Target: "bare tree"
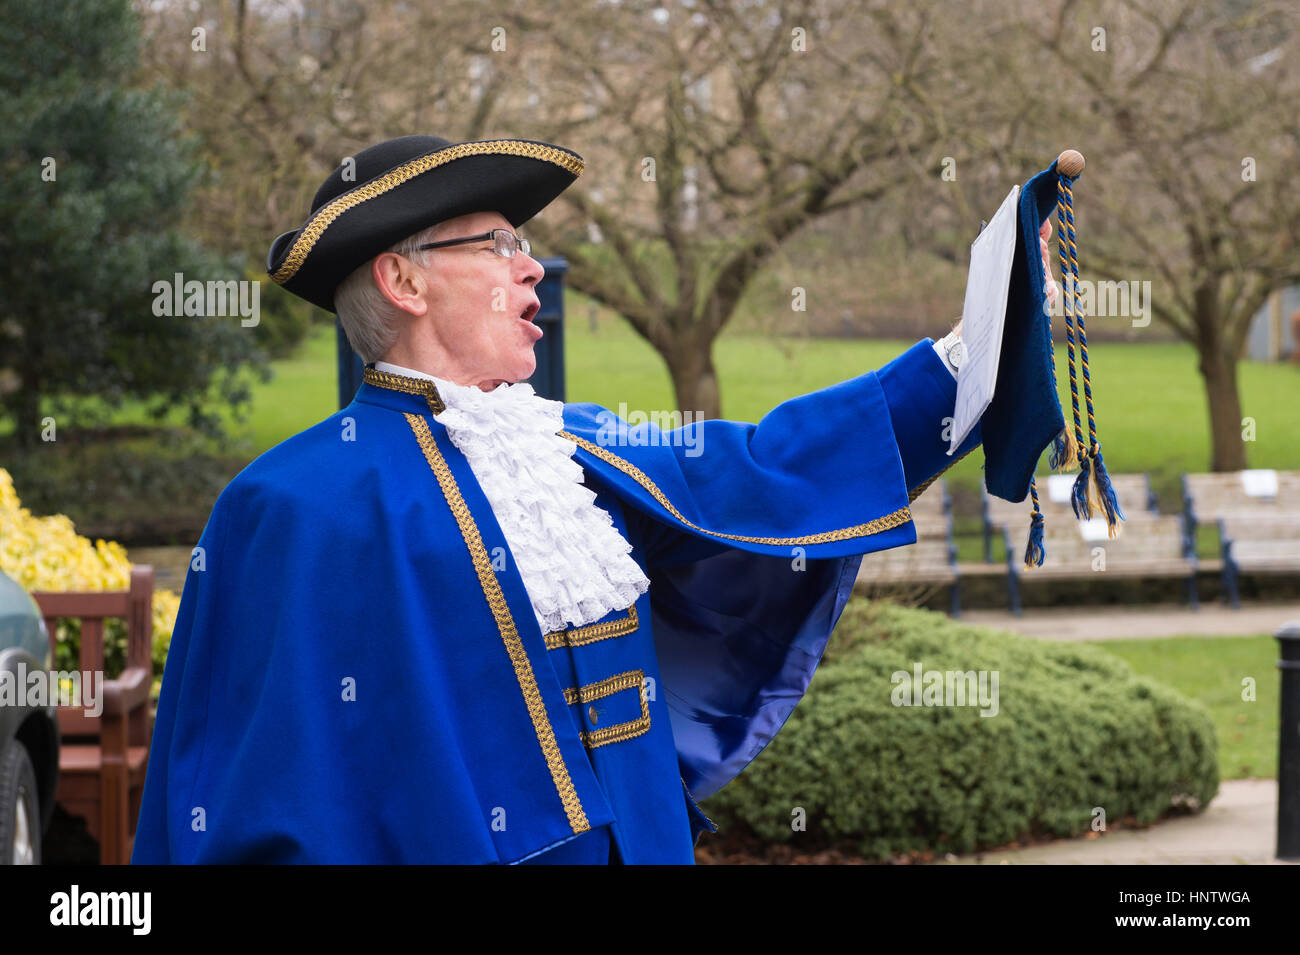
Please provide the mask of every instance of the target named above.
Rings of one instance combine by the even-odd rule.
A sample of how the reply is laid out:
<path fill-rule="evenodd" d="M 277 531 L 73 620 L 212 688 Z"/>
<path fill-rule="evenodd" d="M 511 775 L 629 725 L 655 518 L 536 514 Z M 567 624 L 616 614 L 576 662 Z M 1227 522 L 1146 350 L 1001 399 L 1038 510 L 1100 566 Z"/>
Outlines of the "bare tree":
<path fill-rule="evenodd" d="M 932 162 L 937 130 L 903 93 L 908 86 L 937 96 L 963 55 L 974 56 L 979 44 L 942 58 L 933 38 L 942 17 L 928 2 L 902 10 L 857 3 L 705 2 L 693 3 L 626 3 L 596 7 L 563 4 L 542 14 L 503 13 L 539 83 L 547 127 L 589 158 L 584 184 L 563 194 L 576 215 L 567 222 L 548 215 L 532 229 L 569 260 L 571 285 L 620 313 L 662 356 L 672 377 L 678 407 L 716 416 L 722 407 L 711 349 L 754 278 L 783 244 L 810 222 L 880 198 L 908 179 L 910 162 Z"/>
<path fill-rule="evenodd" d="M 588 158 L 584 179 L 530 228 L 543 247 L 568 257 L 570 284 L 622 315 L 665 359 L 680 407 L 716 416 L 722 405 L 711 350 L 756 276 L 801 229 L 887 197 L 921 165 L 937 165 L 939 130 L 915 100 L 967 97 L 973 89 L 962 80 L 980 58 L 982 27 L 954 21 L 936 0 L 923 0 L 904 10 L 846 0 L 784 4 L 774 0 L 593 3 L 561 0 L 536 15 L 504 3 L 447 2 L 430 9 L 388 0 L 330 0 L 303 8 L 241 0 L 201 0 L 195 5 L 152 7 L 150 52 L 155 70 L 192 91 L 191 122 L 204 136 L 220 177 L 188 217 L 195 231 L 222 248 L 237 244 L 260 256 L 270 236 L 301 218 L 315 182 L 352 150 L 385 137 L 432 129 L 458 139 L 508 135 L 561 142 Z M 789 289 L 791 305 L 828 287 L 813 280 Z M 194 51 L 191 36 L 197 27 L 206 29 L 206 51 Z M 843 243 L 861 247 L 865 237 L 844 234 Z"/>
<path fill-rule="evenodd" d="M 679 407 L 716 415 L 722 410 L 712 346 L 758 274 L 811 224 L 844 222 L 855 209 L 879 209 L 907 241 L 962 265 L 979 220 L 1008 187 L 1070 145 L 1090 157 L 1077 208 L 1084 278 L 1152 278 L 1154 317 L 1197 348 L 1209 403 L 1215 469 L 1245 465 L 1236 371 L 1250 319 L 1273 289 L 1300 278 L 1295 250 L 1300 197 L 1286 177 L 1297 157 L 1297 13 L 1286 4 L 1196 3 L 1189 0 L 998 2 L 974 0 L 958 8 L 928 0 L 906 5 L 828 0 L 783 4 L 774 0 L 558 1 L 541 14 L 508 5 L 451 0 L 428 8 L 395 0 L 332 0 L 303 7 L 236 0 L 200 0 L 196 5 L 151 5 L 149 54 L 155 69 L 192 92 L 191 122 L 205 137 L 219 177 L 188 217 L 199 236 L 220 248 L 241 247 L 260 257 L 270 236 L 300 220 L 316 182 L 351 151 L 386 137 L 427 130 L 462 139 L 507 135 L 561 142 L 587 157 L 587 174 L 529 228 L 543 247 L 568 257 L 571 285 L 621 314 L 661 354 L 671 374 Z M 829 286 L 815 279 L 795 284 L 812 297 Z M 195 27 L 206 28 L 207 50 L 192 49 Z"/>
<path fill-rule="evenodd" d="M 193 3 L 149 5 L 144 11 L 147 37 L 145 59 L 148 69 L 189 94 L 188 125 L 202 136 L 215 177 L 186 216 L 190 230 L 218 249 L 247 251 L 258 262 L 275 235 L 302 221 L 317 184 L 348 155 L 384 138 L 436 130 L 450 138 L 480 138 L 504 86 L 505 72 L 485 83 L 476 81 L 472 64 L 488 52 L 491 37 L 470 0 L 442 0 L 435 6 L 386 1 L 322 0 L 303 5 L 243 0 L 197 0 Z"/>
<path fill-rule="evenodd" d="M 934 191 L 933 171 L 919 163 L 913 189 L 915 214 L 904 221 L 910 240 L 963 263 L 977 209 L 991 209 L 1011 182 L 1020 181 L 1067 146 L 1080 148 L 1089 166 L 1076 188 L 1081 278 L 1127 284 L 1150 282 L 1149 314 L 1196 349 L 1209 412 L 1213 470 L 1235 470 L 1247 466 L 1237 374 L 1251 320 L 1273 291 L 1300 280 L 1300 195 L 1289 179 L 1300 155 L 1300 15 L 1294 4 L 1183 0 L 1059 0 L 1052 4 L 1021 0 L 1015 4 L 970 4 L 967 14 L 994 24 L 988 58 L 962 75 L 975 93 L 937 98 L 907 84 L 910 101 L 939 131 L 951 154 L 968 156 L 942 204 L 925 205 L 914 198 Z M 1135 319 L 1130 310 L 1096 315 L 1106 326 Z M 969 109 L 978 102 L 981 122 L 969 121 Z"/>
<path fill-rule="evenodd" d="M 1237 372 L 1251 321 L 1273 291 L 1300 279 L 1300 197 L 1289 175 L 1300 159 L 1300 123 L 1296 105 L 1300 90 L 1300 23 L 1295 5 L 1206 4 L 1183 1 L 1134 3 L 1122 28 L 1130 55 L 1105 60 L 1072 56 L 1095 125 L 1103 127 L 1108 150 L 1101 175 L 1095 176 L 1097 197 L 1113 221 L 1087 253 L 1098 273 L 1114 280 L 1132 279 L 1135 263 L 1153 277 L 1152 313 L 1196 348 L 1208 398 L 1213 470 L 1236 470 L 1247 466 Z M 1051 51 L 1064 58 L 1068 23 L 1080 20 L 1077 4 L 1066 2 L 1046 39 Z"/>

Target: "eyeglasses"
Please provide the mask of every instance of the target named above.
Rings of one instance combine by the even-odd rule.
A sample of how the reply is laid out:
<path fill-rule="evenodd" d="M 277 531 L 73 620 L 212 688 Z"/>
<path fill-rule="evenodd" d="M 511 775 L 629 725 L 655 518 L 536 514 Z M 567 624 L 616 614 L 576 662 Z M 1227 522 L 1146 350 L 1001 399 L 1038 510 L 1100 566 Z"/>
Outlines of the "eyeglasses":
<path fill-rule="evenodd" d="M 494 229 L 486 233 L 420 245 L 416 249 L 420 251 L 492 239 L 494 243 L 493 251 L 497 254 L 508 259 L 514 257 L 516 251 L 521 251 L 526 255 L 530 255 L 530 244 L 528 240 L 519 237 L 505 229 Z"/>

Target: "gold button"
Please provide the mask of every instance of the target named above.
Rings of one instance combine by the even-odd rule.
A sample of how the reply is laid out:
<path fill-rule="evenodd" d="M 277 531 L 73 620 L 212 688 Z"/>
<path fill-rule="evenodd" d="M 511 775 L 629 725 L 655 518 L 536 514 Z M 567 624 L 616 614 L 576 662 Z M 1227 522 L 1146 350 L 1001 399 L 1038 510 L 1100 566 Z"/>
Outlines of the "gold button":
<path fill-rule="evenodd" d="M 598 721 L 598 711 L 594 705 L 589 707 L 588 712 L 589 721 L 595 725 Z"/>

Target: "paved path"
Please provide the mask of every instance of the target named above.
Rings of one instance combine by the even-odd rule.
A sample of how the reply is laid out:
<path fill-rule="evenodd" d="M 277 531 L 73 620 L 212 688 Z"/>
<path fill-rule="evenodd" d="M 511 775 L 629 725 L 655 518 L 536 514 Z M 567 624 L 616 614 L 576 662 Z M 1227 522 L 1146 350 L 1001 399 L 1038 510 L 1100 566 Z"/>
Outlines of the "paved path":
<path fill-rule="evenodd" d="M 981 610 L 964 611 L 960 622 L 982 625 L 1048 640 L 1101 640 L 1158 637 L 1182 635 L 1211 636 L 1273 634 L 1284 622 L 1300 620 L 1300 603 L 1244 603 L 1239 611 L 1205 603 L 1198 612 L 1173 604 L 1132 607 L 1077 607 L 1028 609 L 1018 618 L 1005 611 Z"/>
<path fill-rule="evenodd" d="M 1119 829 L 1090 838 L 1069 839 L 1018 849 L 1006 849 L 974 855 L 950 857 L 946 864 L 1076 864 L 1095 865 L 1118 864 L 1280 864 L 1274 857 L 1276 842 L 1277 785 L 1276 780 L 1254 779 L 1222 782 L 1219 793 L 1203 813 L 1175 818 L 1143 830 Z"/>

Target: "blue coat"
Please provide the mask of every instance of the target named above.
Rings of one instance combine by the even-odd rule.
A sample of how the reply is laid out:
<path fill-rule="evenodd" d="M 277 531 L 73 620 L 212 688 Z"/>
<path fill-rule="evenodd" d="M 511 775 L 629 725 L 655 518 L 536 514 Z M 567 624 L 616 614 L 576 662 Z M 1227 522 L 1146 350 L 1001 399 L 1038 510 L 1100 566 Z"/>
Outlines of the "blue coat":
<path fill-rule="evenodd" d="M 513 863 L 527 860 L 690 864 L 697 835 L 711 825 L 695 804 L 733 779 L 775 735 L 805 691 L 852 588 L 862 554 L 915 541 L 909 497 L 951 462 L 942 435 L 956 385 L 926 339 L 879 370 L 782 403 L 756 424 L 714 420 L 694 424 L 694 442 L 650 424 L 617 432 L 611 412 L 592 404 L 565 404 L 562 420 L 584 474 L 652 584 L 634 605 L 590 626 L 542 634 L 505 540 L 466 460 L 434 417 L 433 383 L 369 372 L 351 405 L 260 456 L 222 491 L 189 570 L 165 671 L 132 861 L 136 863 L 307 862 L 350 863 Z"/>

